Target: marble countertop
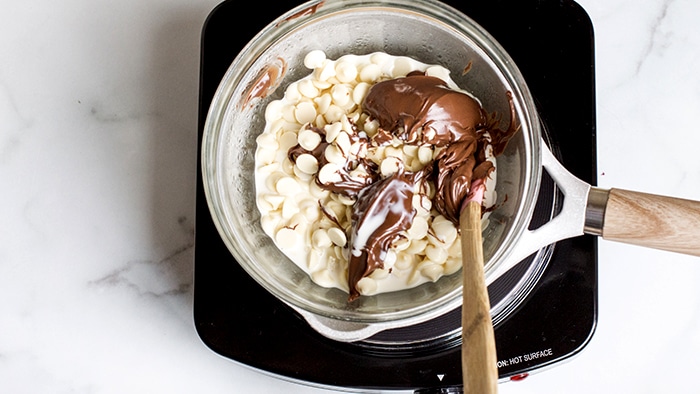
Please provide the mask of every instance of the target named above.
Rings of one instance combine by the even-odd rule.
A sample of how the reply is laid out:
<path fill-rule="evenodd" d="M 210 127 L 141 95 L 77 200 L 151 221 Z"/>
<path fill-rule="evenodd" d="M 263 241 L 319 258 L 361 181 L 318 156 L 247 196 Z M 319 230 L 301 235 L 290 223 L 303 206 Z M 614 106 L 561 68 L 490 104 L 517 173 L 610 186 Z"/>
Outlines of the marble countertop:
<path fill-rule="evenodd" d="M 264 393 L 322 393 L 328 390 L 281 380 L 218 356 L 202 344 L 193 326 L 193 269 L 199 46 L 202 25 L 219 0 L 190 1 L 180 0 L 100 2 L 81 0 L 4 2 L 0 20 L 0 213 L 0 347 L 0 387 L 3 392 L 22 393 Z M 599 186 L 630 189 L 697 200 L 700 196 L 700 132 L 695 117 L 700 109 L 700 2 L 685 0 L 579 0 L 593 22 L 595 31 Z M 569 361 L 534 374 L 522 381 L 500 384 L 501 393 L 695 392 L 695 375 L 700 368 L 700 262 L 698 258 L 599 240 L 599 313 L 597 331 L 584 350 Z"/>

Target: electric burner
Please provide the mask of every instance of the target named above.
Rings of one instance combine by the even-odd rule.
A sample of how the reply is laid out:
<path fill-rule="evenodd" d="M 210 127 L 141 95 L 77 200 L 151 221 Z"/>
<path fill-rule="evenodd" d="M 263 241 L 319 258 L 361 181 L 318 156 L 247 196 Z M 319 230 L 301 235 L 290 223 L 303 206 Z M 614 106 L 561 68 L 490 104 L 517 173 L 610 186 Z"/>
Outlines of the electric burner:
<path fill-rule="evenodd" d="M 289 306 L 275 298 L 255 282 L 236 262 L 221 239 L 210 216 L 203 188 L 198 159 L 195 240 L 194 319 L 198 334 L 209 348 L 224 357 L 285 379 L 313 385 L 358 390 L 420 390 L 461 385 L 460 308 L 419 325 L 385 331 L 356 343 L 343 343 L 326 338 L 314 330 Z M 484 2 L 444 1 L 459 9 L 489 31 L 515 61 L 524 76 L 538 107 L 548 143 L 559 160 L 573 175 L 592 185 L 596 184 L 595 108 L 593 30 L 587 13 L 571 0 L 500 0 Z M 535 371 L 570 358 L 585 347 L 593 334 L 597 317 L 597 241 L 594 236 L 584 235 L 548 246 L 514 267 L 489 287 L 490 304 L 496 305 L 525 273 L 536 279 L 510 308 L 494 320 L 500 379 L 520 379 Z M 203 27 L 201 46 L 199 119 L 199 145 L 210 102 L 225 72 L 242 47 L 260 30 L 278 16 L 300 4 L 299 0 L 248 4 L 254 11 L 243 14 L 246 24 L 241 23 L 241 10 L 233 0 L 226 0 L 213 9 Z M 535 228 L 548 220 L 559 207 L 563 197 L 552 180 L 545 173 L 531 227 Z M 533 259 L 547 259 L 539 272 L 529 272 Z"/>

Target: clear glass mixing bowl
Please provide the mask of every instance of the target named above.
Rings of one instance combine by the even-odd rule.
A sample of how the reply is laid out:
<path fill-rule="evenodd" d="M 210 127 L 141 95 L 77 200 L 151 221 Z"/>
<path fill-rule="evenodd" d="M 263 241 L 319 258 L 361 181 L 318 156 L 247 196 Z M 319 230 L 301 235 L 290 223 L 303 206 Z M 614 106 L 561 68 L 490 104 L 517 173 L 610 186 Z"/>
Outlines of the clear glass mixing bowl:
<path fill-rule="evenodd" d="M 297 308 L 326 318 L 359 323 L 396 322 L 418 322 L 440 315 L 461 305 L 462 281 L 460 272 L 412 289 L 363 297 L 348 304 L 347 294 L 341 290 L 321 287 L 284 255 L 261 229 L 259 212 L 256 206 L 254 173 L 256 138 L 265 128 L 264 110 L 268 102 L 281 97 L 286 85 L 310 73 L 302 61 L 310 50 L 322 49 L 332 60 L 346 54 L 364 54 L 381 51 L 394 55 L 407 55 L 428 64 L 440 64 L 448 68 L 454 81 L 480 99 L 487 111 L 502 114 L 503 125 L 510 121 L 507 92 L 512 94 L 521 130 L 509 143 L 504 154 L 498 157 L 497 194 L 506 200 L 492 213 L 484 235 L 485 271 L 487 282 L 528 224 L 534 208 L 540 181 L 540 125 L 532 98 L 520 73 L 508 55 L 488 33 L 460 11 L 436 1 L 327 1 L 306 3 L 279 17 L 256 35 L 234 60 L 220 84 L 209 110 L 203 134 L 202 168 L 205 193 L 213 219 L 222 238 L 238 263 L 265 289 L 283 301 Z"/>

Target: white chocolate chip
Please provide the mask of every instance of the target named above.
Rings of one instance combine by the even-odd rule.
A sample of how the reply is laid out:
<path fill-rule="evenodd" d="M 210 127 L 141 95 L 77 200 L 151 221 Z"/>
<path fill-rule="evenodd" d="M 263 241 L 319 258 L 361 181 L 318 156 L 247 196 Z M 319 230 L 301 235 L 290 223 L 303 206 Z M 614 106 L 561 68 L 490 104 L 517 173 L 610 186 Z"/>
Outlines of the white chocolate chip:
<path fill-rule="evenodd" d="M 284 227 L 277 231 L 275 239 L 278 246 L 283 249 L 286 249 L 294 247 L 300 239 L 300 235 L 292 229 L 287 227 Z"/>
<path fill-rule="evenodd" d="M 284 152 L 278 152 L 279 157 L 277 158 L 278 162 L 281 162 L 281 168 L 284 173 L 289 176 L 293 178 L 296 175 L 294 171 L 295 166 L 294 165 L 288 157 Z"/>
<path fill-rule="evenodd" d="M 402 150 L 404 154 L 410 157 L 417 157 L 419 148 L 418 146 L 409 144 L 405 144 L 407 145 L 403 145 Z"/>
<path fill-rule="evenodd" d="M 397 258 L 393 268 L 401 270 L 406 270 L 410 269 L 414 266 L 417 255 L 413 253 L 409 253 L 407 248 L 407 251 L 397 254 Z"/>
<path fill-rule="evenodd" d="M 294 114 L 295 118 L 298 123 L 303 124 L 311 122 L 316 118 L 317 114 L 315 106 L 312 102 L 307 101 L 303 101 L 296 105 Z"/>
<path fill-rule="evenodd" d="M 350 148 L 350 154 L 355 156 L 358 157 L 364 157 L 366 154 L 367 145 L 363 143 L 359 142 L 353 142 Z"/>
<path fill-rule="evenodd" d="M 275 208 L 266 200 L 262 198 L 257 198 L 256 200 L 257 206 L 261 212 L 269 212 L 274 210 Z"/>
<path fill-rule="evenodd" d="M 401 148 L 391 146 L 387 146 L 384 151 L 384 155 L 387 157 L 401 158 L 404 156 Z"/>
<path fill-rule="evenodd" d="M 316 132 L 310 129 L 302 129 L 299 133 L 298 138 L 298 142 L 301 147 L 308 151 L 312 151 L 320 144 L 321 140 L 321 136 Z"/>
<path fill-rule="evenodd" d="M 342 151 L 338 146 L 334 145 L 328 145 L 324 152 L 324 156 L 326 160 L 330 163 L 336 164 L 339 168 L 345 161 L 345 156 Z"/>
<path fill-rule="evenodd" d="M 342 179 L 339 173 L 339 169 L 338 165 L 331 162 L 326 164 L 319 170 L 318 177 L 319 182 L 323 184 L 328 184 L 340 182 Z"/>
<path fill-rule="evenodd" d="M 420 216 L 415 216 L 412 225 L 407 231 L 410 237 L 414 240 L 418 240 L 424 238 L 428 233 L 428 229 L 429 227 L 426 219 Z"/>
<path fill-rule="evenodd" d="M 442 216 L 438 216 L 444 219 L 439 221 L 437 218 L 433 220 L 432 227 L 434 232 L 438 239 L 446 245 L 451 245 L 457 237 L 457 230 L 453 223 L 446 219 Z"/>
<path fill-rule="evenodd" d="M 429 163 L 433 160 L 433 151 L 431 147 L 427 145 L 423 145 L 419 147 L 417 156 L 419 160 L 423 165 L 427 165 Z"/>
<path fill-rule="evenodd" d="M 461 258 L 448 258 L 444 265 L 443 264 L 444 270 L 444 274 L 446 275 L 450 275 L 457 272 L 462 266 L 462 262 Z"/>
<path fill-rule="evenodd" d="M 364 129 L 370 136 L 374 136 L 377 132 L 379 128 L 379 122 L 376 120 L 368 120 L 368 121 L 364 123 Z"/>
<path fill-rule="evenodd" d="M 381 67 L 377 64 L 369 64 L 365 66 L 360 70 L 360 81 L 367 83 L 372 83 L 378 80 L 382 74 Z"/>
<path fill-rule="evenodd" d="M 375 52 L 370 55 L 370 61 L 375 64 L 379 65 L 383 65 L 387 63 L 391 60 L 391 56 L 384 52 Z"/>
<path fill-rule="evenodd" d="M 340 247 L 336 245 L 332 247 L 334 248 L 333 249 L 334 253 L 337 258 L 337 261 L 347 261 L 347 258 L 344 252 L 344 247 Z"/>
<path fill-rule="evenodd" d="M 366 82 L 361 82 L 356 85 L 352 91 L 352 99 L 355 104 L 361 104 L 365 97 L 370 87 L 370 84 Z"/>
<path fill-rule="evenodd" d="M 359 293 L 363 295 L 372 295 L 376 294 L 378 287 L 376 280 L 372 278 L 368 277 L 363 277 L 357 283 L 356 287 Z"/>
<path fill-rule="evenodd" d="M 287 89 L 285 91 L 284 95 L 285 101 L 294 103 L 301 99 L 302 96 L 298 88 L 298 83 L 295 82 L 288 85 Z"/>
<path fill-rule="evenodd" d="M 329 107 L 323 114 L 325 118 L 329 123 L 336 122 L 340 120 L 344 114 L 345 111 L 340 107 L 332 103 Z"/>
<path fill-rule="evenodd" d="M 352 125 L 347 115 L 343 114 L 340 119 L 341 129 L 345 131 L 348 135 L 352 135 L 355 133 Z"/>
<path fill-rule="evenodd" d="M 427 240 L 423 239 L 411 239 L 411 242 L 408 248 L 405 249 L 405 252 L 411 254 L 418 254 L 422 253 L 425 249 L 428 242 Z"/>
<path fill-rule="evenodd" d="M 294 132 L 288 131 L 290 132 L 285 132 L 280 136 L 278 140 L 279 144 L 279 151 L 283 152 L 287 152 L 289 149 L 297 144 L 297 134 Z"/>
<path fill-rule="evenodd" d="M 311 277 L 313 281 L 323 287 L 332 287 L 336 285 L 337 281 L 329 270 L 325 269 L 322 269 L 311 273 Z"/>
<path fill-rule="evenodd" d="M 353 206 L 356 201 L 356 199 L 340 194 L 342 195 L 338 195 L 338 201 L 344 205 L 349 206 Z"/>
<path fill-rule="evenodd" d="M 313 99 L 313 100 L 317 106 L 317 111 L 319 114 L 323 114 L 327 112 L 329 107 L 332 103 L 332 97 L 330 93 L 325 93 L 323 94 Z"/>
<path fill-rule="evenodd" d="M 276 150 L 279 146 L 275 135 L 271 133 L 262 133 L 256 138 L 256 142 L 258 146 L 263 148 Z"/>
<path fill-rule="evenodd" d="M 301 183 L 306 183 L 313 179 L 313 174 L 310 174 L 305 172 L 300 169 L 298 165 L 294 165 L 293 168 L 293 174 L 300 182 Z"/>
<path fill-rule="evenodd" d="M 299 208 L 295 200 L 290 198 L 286 198 L 288 199 L 285 199 L 282 205 L 282 218 L 289 220 L 290 219 L 299 212 Z"/>
<path fill-rule="evenodd" d="M 394 266 L 397 260 L 397 256 L 396 252 L 390 249 L 389 249 L 386 254 L 383 264 L 385 269 L 388 269 Z"/>
<path fill-rule="evenodd" d="M 277 154 L 277 149 L 272 149 L 261 148 L 256 151 L 256 160 L 261 166 L 259 170 L 264 173 L 269 171 L 265 169 L 268 165 L 274 165 L 274 167 L 278 167 L 278 165 L 275 161 Z"/>
<path fill-rule="evenodd" d="M 265 119 L 267 123 L 271 123 L 281 118 L 281 109 L 284 104 L 281 100 L 272 100 L 267 106 L 265 110 Z"/>
<path fill-rule="evenodd" d="M 313 232 L 311 240 L 314 247 L 320 249 L 326 249 L 330 247 L 332 243 L 330 236 L 329 238 L 328 232 L 324 229 L 318 229 Z"/>
<path fill-rule="evenodd" d="M 309 69 L 314 69 L 322 66 L 326 58 L 326 53 L 321 50 L 312 50 L 305 56 L 304 61 L 304 65 Z"/>
<path fill-rule="evenodd" d="M 282 204 L 286 198 L 286 197 L 281 195 L 275 194 L 266 194 L 261 197 L 272 207 L 272 210 L 276 210 L 279 209 Z"/>
<path fill-rule="evenodd" d="M 316 127 L 322 128 L 327 124 L 322 114 L 318 114 L 315 120 L 315 123 Z"/>
<path fill-rule="evenodd" d="M 416 209 L 418 215 L 425 216 L 429 215 L 432 206 L 432 202 L 428 198 L 422 194 L 414 193 L 412 200 L 412 205 L 414 209 Z"/>
<path fill-rule="evenodd" d="M 292 216 L 289 220 L 287 226 L 295 230 L 299 234 L 306 234 L 309 223 L 303 213 L 298 212 L 298 205 L 297 207 L 297 213 Z"/>
<path fill-rule="evenodd" d="M 327 202 L 325 206 L 326 209 L 332 212 L 337 220 L 337 221 L 341 221 L 345 217 L 346 207 L 345 205 L 335 200 L 332 200 Z"/>
<path fill-rule="evenodd" d="M 389 271 L 386 269 L 378 268 L 374 270 L 370 276 L 370 278 L 374 279 L 375 281 L 377 280 L 381 280 L 387 278 L 389 275 Z"/>
<path fill-rule="evenodd" d="M 340 229 L 336 227 L 331 227 L 333 228 L 328 229 L 328 235 L 331 240 L 334 244 L 338 246 L 343 247 L 347 244 L 347 239 L 345 233 Z"/>
<path fill-rule="evenodd" d="M 317 79 L 313 79 L 313 84 L 320 90 L 325 90 L 331 87 L 333 85 L 328 81 L 322 81 Z"/>
<path fill-rule="evenodd" d="M 405 57 L 397 57 L 394 61 L 392 72 L 392 76 L 395 78 L 402 77 L 406 76 L 409 72 L 413 71 L 413 66 L 409 59 Z"/>
<path fill-rule="evenodd" d="M 279 194 L 288 196 L 296 194 L 299 191 L 300 187 L 297 181 L 293 177 L 287 176 L 279 178 L 275 184 L 275 189 Z"/>
<path fill-rule="evenodd" d="M 333 100 L 333 103 L 339 106 L 343 107 L 350 101 L 351 97 L 351 91 L 346 85 L 340 84 L 341 85 L 336 85 L 331 88 L 331 96 Z"/>
<path fill-rule="evenodd" d="M 337 137 L 341 131 L 342 129 L 342 124 L 339 122 L 334 122 L 336 123 L 332 123 L 325 125 L 324 129 L 326 133 L 326 141 L 330 143 L 334 143 Z"/>
<path fill-rule="evenodd" d="M 351 146 L 350 138 L 346 131 L 341 131 L 336 138 L 334 142 L 341 151 L 346 158 L 347 156 L 350 152 Z"/>
<path fill-rule="evenodd" d="M 404 237 L 400 237 L 396 240 L 395 240 L 392 246 L 394 250 L 398 251 L 402 251 L 409 247 L 411 241 L 408 238 Z"/>
<path fill-rule="evenodd" d="M 430 244 L 426 246 L 425 252 L 427 257 L 432 261 L 436 263 L 441 264 L 445 262 L 448 256 L 447 250 L 443 248 Z"/>
<path fill-rule="evenodd" d="M 335 71 L 335 75 L 339 82 L 343 83 L 347 83 L 355 80 L 357 73 L 357 69 L 355 65 L 349 62 L 341 61 L 336 64 Z"/>
<path fill-rule="evenodd" d="M 426 69 L 425 72 L 426 75 L 436 77 L 446 82 L 450 80 L 449 76 L 450 72 L 448 69 L 442 66 L 437 65 L 435 66 L 431 66 Z"/>
<path fill-rule="evenodd" d="M 318 170 L 318 161 L 313 155 L 309 154 L 302 154 L 297 157 L 296 162 L 297 167 L 303 172 L 307 174 L 315 174 Z"/>
<path fill-rule="evenodd" d="M 327 60 L 325 60 L 321 66 L 317 67 L 315 73 L 318 80 L 323 81 L 327 81 L 335 76 L 335 71 L 334 62 Z"/>
<path fill-rule="evenodd" d="M 427 264 L 422 266 L 420 270 L 421 275 L 428 278 L 433 282 L 440 278 L 444 274 L 444 269 L 442 265 L 438 264 Z"/>
<path fill-rule="evenodd" d="M 461 240 L 458 236 L 448 249 L 448 255 L 450 256 L 454 256 L 461 257 Z"/>
<path fill-rule="evenodd" d="M 311 198 L 307 198 L 299 202 L 298 204 L 300 212 L 305 216 L 309 223 L 313 223 L 319 220 L 320 214 L 320 208 L 317 201 Z M 315 185 L 315 182 L 310 183 Z"/>
<path fill-rule="evenodd" d="M 260 157 L 260 163 L 263 165 L 258 169 L 258 173 L 262 175 L 268 175 L 268 176 L 274 172 L 279 170 L 279 163 L 275 162 L 273 162 L 269 164 L 265 164 L 264 157 Z M 256 160 L 258 160 L 258 158 L 256 155 Z"/>
<path fill-rule="evenodd" d="M 315 182 L 311 182 L 309 185 L 309 190 L 310 196 L 316 199 L 322 200 L 327 198 L 330 194 L 330 191 L 326 190 L 322 188 Z"/>
<path fill-rule="evenodd" d="M 402 163 L 400 159 L 396 157 L 388 157 L 382 161 L 380 165 L 380 171 L 383 177 L 387 177 L 396 173 L 400 168 Z"/>
<path fill-rule="evenodd" d="M 318 87 L 314 84 L 312 80 L 308 79 L 304 79 L 299 82 L 298 87 L 299 91 L 304 97 L 313 99 L 319 95 L 319 91 Z"/>

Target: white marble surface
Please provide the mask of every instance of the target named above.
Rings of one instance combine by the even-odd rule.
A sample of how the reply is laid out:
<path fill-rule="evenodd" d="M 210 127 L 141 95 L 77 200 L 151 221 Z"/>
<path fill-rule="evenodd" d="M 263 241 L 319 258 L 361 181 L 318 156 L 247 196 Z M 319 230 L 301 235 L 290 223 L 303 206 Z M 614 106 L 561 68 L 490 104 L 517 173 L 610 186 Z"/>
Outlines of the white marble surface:
<path fill-rule="evenodd" d="M 81 0 L 21 2 L 4 0 L 0 14 L 0 300 L 0 391 L 10 393 L 276 393 L 321 393 L 327 391 L 283 381 L 217 356 L 200 342 L 192 322 L 195 169 L 200 31 L 206 17 L 218 1 L 165 0 L 104 2 Z M 700 200 L 700 176 L 698 112 L 700 108 L 700 2 L 689 0 L 579 0 L 595 24 L 596 44 L 599 184 Z M 600 392 L 675 393 L 697 392 L 695 377 L 700 368 L 700 259 L 600 241 L 598 328 L 591 342 L 576 358 L 518 382 L 501 384 L 501 393 L 581 393 Z"/>

